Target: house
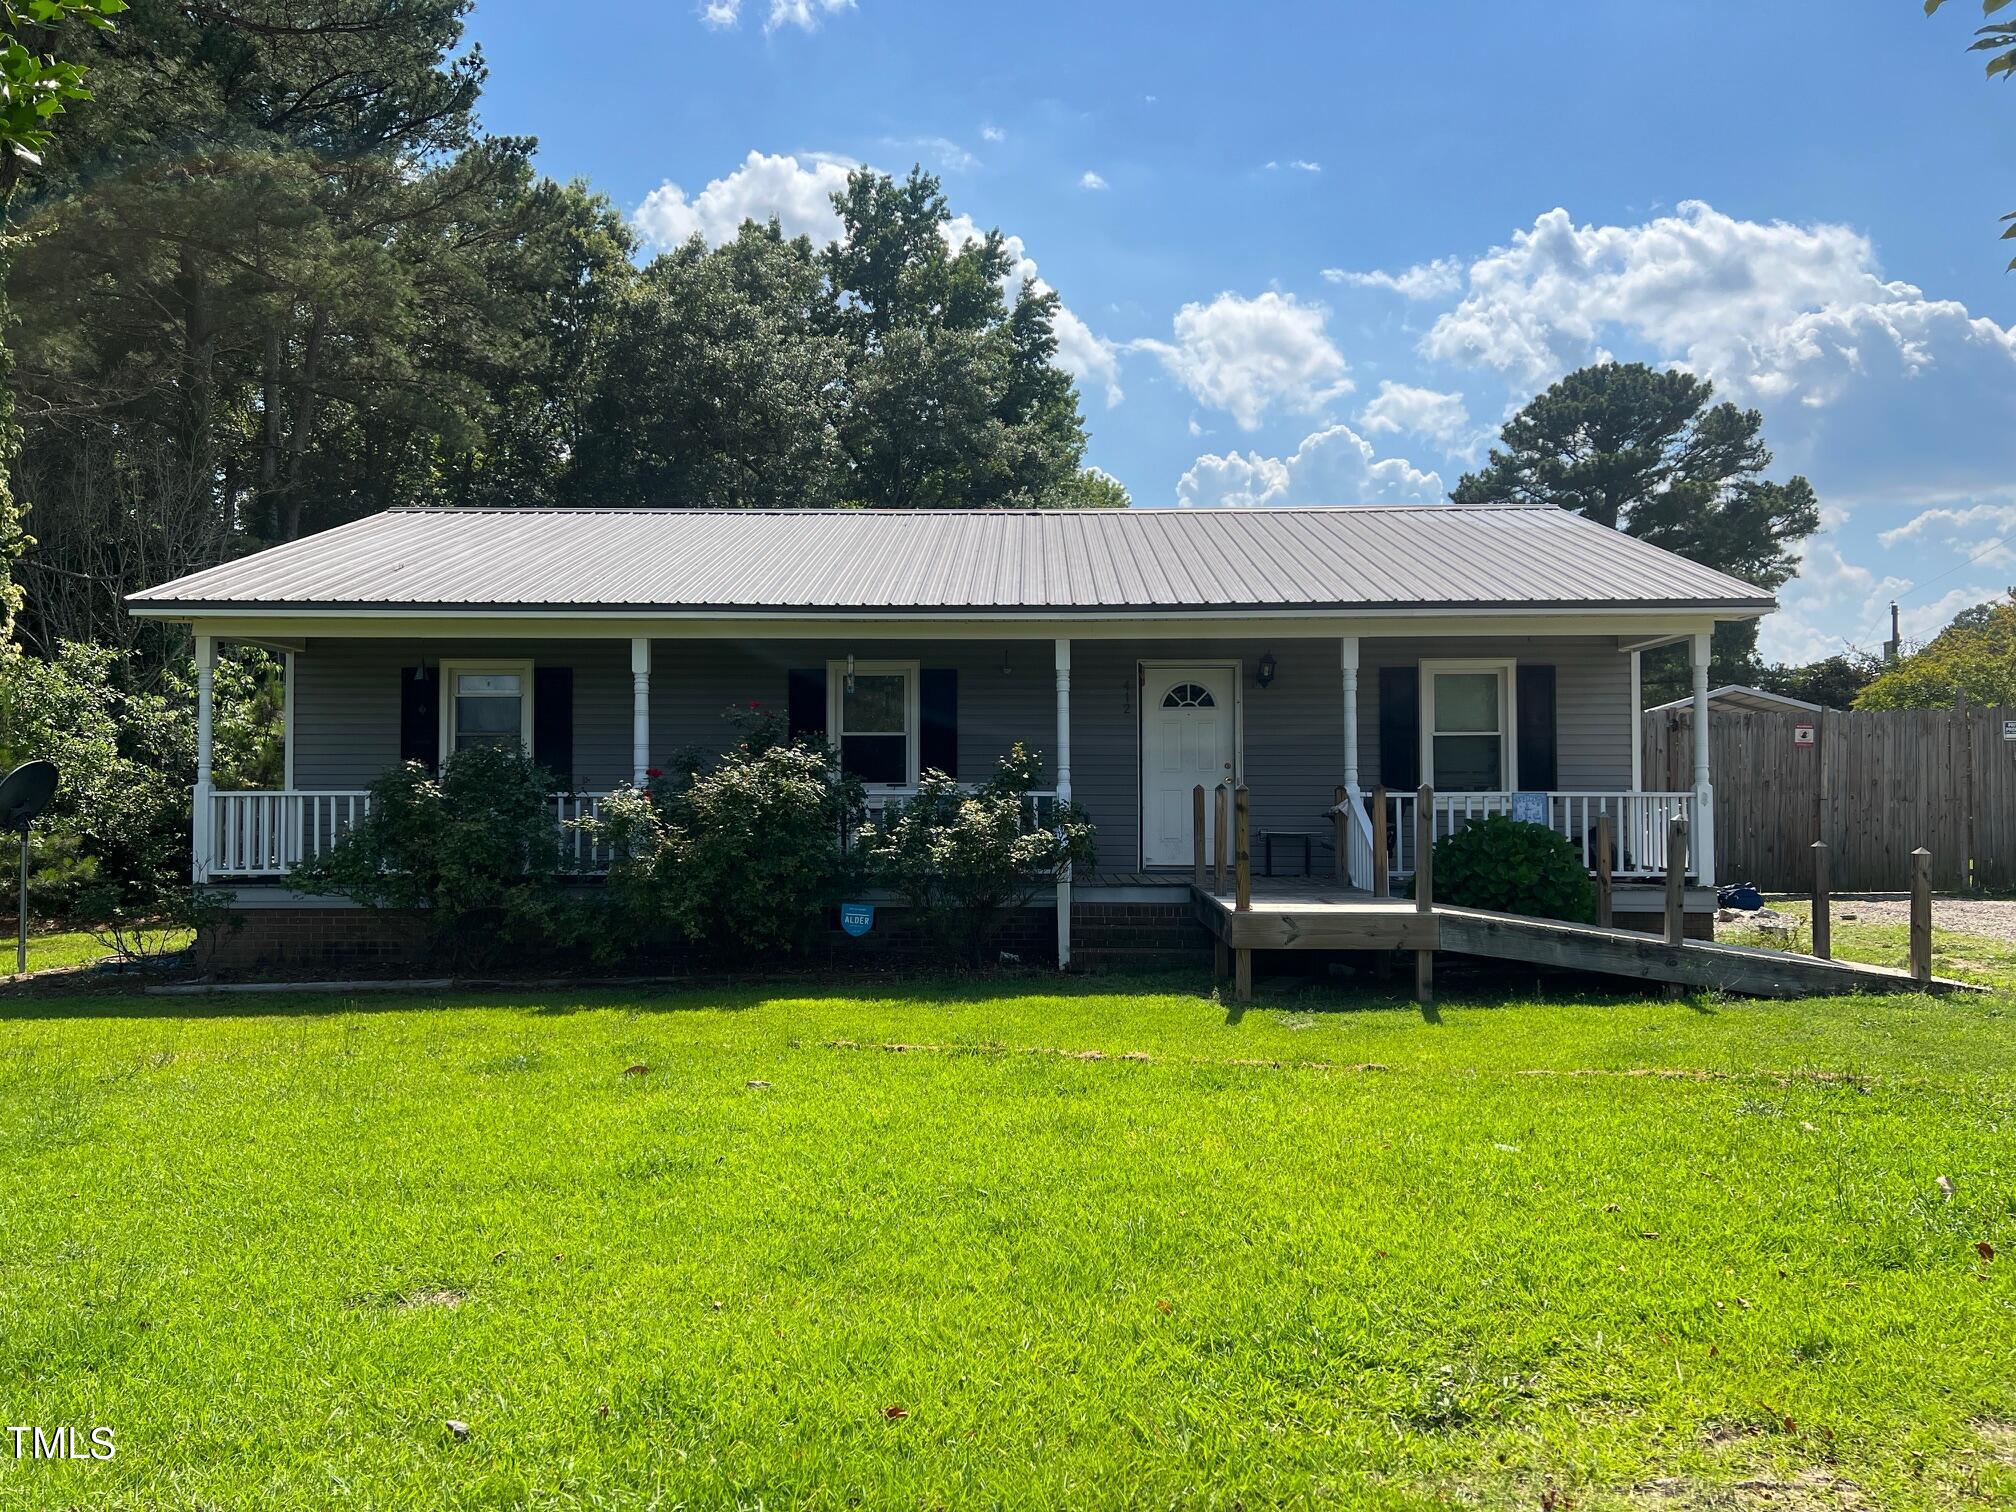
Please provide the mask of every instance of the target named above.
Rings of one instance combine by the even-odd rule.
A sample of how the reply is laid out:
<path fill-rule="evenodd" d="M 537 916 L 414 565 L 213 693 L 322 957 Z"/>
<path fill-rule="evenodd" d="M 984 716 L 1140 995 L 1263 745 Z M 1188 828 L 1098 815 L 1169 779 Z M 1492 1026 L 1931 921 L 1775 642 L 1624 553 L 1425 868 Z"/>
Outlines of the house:
<path fill-rule="evenodd" d="M 1715 877 L 1706 720 L 1698 720 L 1693 783 L 1684 791 L 1645 791 L 1638 762 L 1639 653 L 1678 640 L 1691 648 L 1696 708 L 1704 706 L 1713 625 L 1769 612 L 1770 594 L 1567 512 L 1536 507 L 1380 506 L 1246 510 L 1002 511 L 393 510 L 132 595 L 132 614 L 190 625 L 198 648 L 199 750 L 193 840 L 196 883 L 229 886 L 258 925 L 250 936 L 282 954 L 287 916 L 329 929 L 344 899 L 302 899 L 283 879 L 362 812 L 371 780 L 403 760 L 430 762 L 471 743 L 518 739 L 565 782 L 555 819 L 581 814 L 675 748 L 725 744 L 724 708 L 760 699 L 836 745 L 879 805 L 900 800 L 928 767 L 975 780 L 1016 740 L 1045 753 L 1058 797 L 1076 799 L 1098 826 L 1099 873 L 1057 886 L 1056 956 L 1072 959 L 1074 918 L 1091 928 L 1186 915 L 1196 787 L 1248 786 L 1256 865 L 1340 871 L 1359 888 L 1374 874 L 1367 794 L 1392 789 L 1389 863 L 1397 875 L 1412 869 L 1415 789 L 1432 786 L 1435 834 L 1492 811 L 1541 812 L 1590 858 L 1598 819 L 1610 816 L 1620 879 L 1662 874 L 1668 819 L 1692 820 L 1689 869 L 1703 886 Z M 219 642 L 256 642 L 286 653 L 285 787 L 277 792 L 222 792 L 210 779 L 211 665 Z"/>

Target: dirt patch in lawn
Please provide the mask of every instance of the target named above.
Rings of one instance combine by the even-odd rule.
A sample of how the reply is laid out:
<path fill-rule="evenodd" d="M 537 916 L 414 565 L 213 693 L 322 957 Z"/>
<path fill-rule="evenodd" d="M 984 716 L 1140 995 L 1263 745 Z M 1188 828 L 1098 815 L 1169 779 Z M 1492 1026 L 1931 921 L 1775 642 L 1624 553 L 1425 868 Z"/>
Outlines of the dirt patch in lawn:
<path fill-rule="evenodd" d="M 1664 1477 L 1632 1487 L 1631 1505 L 1648 1509 L 1668 1509 L 1672 1512 L 1724 1512 L 1749 1512 L 1773 1509 L 1777 1512 L 1862 1512 L 1875 1506 L 1855 1482 L 1815 1466 L 1786 1477 L 1758 1476 L 1716 1485 L 1682 1477 Z"/>
<path fill-rule="evenodd" d="M 468 1301 L 468 1294 L 462 1289 L 450 1286 L 430 1284 L 373 1295 L 362 1295 L 351 1298 L 348 1304 L 351 1308 L 403 1312 L 435 1308 L 455 1310 Z"/>

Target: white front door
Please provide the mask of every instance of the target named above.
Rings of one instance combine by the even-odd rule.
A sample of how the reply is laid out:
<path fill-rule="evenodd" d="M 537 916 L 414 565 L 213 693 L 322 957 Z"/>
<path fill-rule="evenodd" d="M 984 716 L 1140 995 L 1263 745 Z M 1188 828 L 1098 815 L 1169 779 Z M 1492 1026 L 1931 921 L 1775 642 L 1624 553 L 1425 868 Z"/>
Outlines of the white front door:
<path fill-rule="evenodd" d="M 1206 858 L 1215 861 L 1212 831 L 1216 785 L 1235 782 L 1236 673 L 1230 667 L 1149 667 L 1145 670 L 1142 786 L 1144 866 L 1190 866 L 1194 858 L 1193 824 L 1194 788 L 1202 785 L 1207 792 Z"/>

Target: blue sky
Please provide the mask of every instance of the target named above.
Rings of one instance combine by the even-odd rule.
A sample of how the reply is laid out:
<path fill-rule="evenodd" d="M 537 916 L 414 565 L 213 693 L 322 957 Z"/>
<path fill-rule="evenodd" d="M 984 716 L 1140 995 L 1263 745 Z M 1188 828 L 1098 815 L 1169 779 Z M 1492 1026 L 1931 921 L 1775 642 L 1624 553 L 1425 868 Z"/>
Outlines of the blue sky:
<path fill-rule="evenodd" d="M 1064 299 L 1061 360 L 1079 375 L 1093 462 L 1123 480 L 1140 506 L 1340 503 L 1441 498 L 1518 404 L 1563 372 L 1603 355 L 1685 365 L 1764 414 L 1780 475 L 1803 470 L 1819 490 L 1828 523 L 1763 634 L 1766 654 L 1797 660 L 1881 640 L 1893 595 L 1915 636 L 2016 580 L 2016 294 L 1995 221 L 2016 204 L 2016 85 L 1989 85 L 1964 47 L 1973 9 L 1960 0 L 1929 21 L 1916 0 L 1665 4 L 1023 4 L 1012 9 L 906 0 L 679 0 L 568 12 L 525 0 L 480 0 L 469 30 L 490 58 L 485 125 L 540 137 L 545 172 L 590 180 L 657 240 L 726 235 L 748 213 L 824 237 L 827 191 L 849 163 L 939 172 L 955 213 L 1013 236 L 1025 266 Z"/>

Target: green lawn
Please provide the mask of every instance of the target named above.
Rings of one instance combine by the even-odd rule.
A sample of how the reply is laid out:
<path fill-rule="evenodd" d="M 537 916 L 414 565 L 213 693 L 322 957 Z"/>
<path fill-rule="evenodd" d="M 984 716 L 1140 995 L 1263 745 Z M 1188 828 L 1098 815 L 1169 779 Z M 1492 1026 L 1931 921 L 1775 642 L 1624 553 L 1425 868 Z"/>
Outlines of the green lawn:
<path fill-rule="evenodd" d="M 2008 1505 L 2016 1475 L 2016 997 L 1674 1003 L 1646 998 L 1447 1003 L 1436 1025 L 1409 1009 L 1306 990 L 1235 1012 L 1179 983 L 1066 984 L 1038 977 L 984 986 L 918 986 L 406 1000 L 0 998 L 0 1407 L 6 1423 L 115 1428 L 117 1459 L 68 1465 L 0 1456 L 0 1507 L 821 1507 L 1413 1505 L 1850 1508 Z"/>
<path fill-rule="evenodd" d="M 1944 929 L 1933 930 L 1933 968 L 1936 975 L 2016 990 L 2016 944 Z M 1844 923 L 1840 913 L 1857 911 L 1852 899 L 1835 904 L 1831 938 L 1832 954 L 1837 958 L 1904 968 L 1909 962 L 1909 928 L 1908 923 L 1859 919 Z M 1771 946 L 1809 953 L 1811 949 L 1811 904 L 1805 901 L 1775 901 L 1771 909 L 1799 921 L 1791 937 L 1742 927 L 1718 929 L 1717 938 L 1730 943 Z"/>
<path fill-rule="evenodd" d="M 99 936 L 87 931 L 30 932 L 26 964 L 31 973 L 59 968 L 73 968 L 108 958 L 114 952 Z M 143 937 L 148 950 L 176 949 L 188 943 L 192 932 L 184 929 L 143 931 Z M 16 939 L 10 924 L 0 942 L 0 976 L 13 976 L 16 960 Z"/>

